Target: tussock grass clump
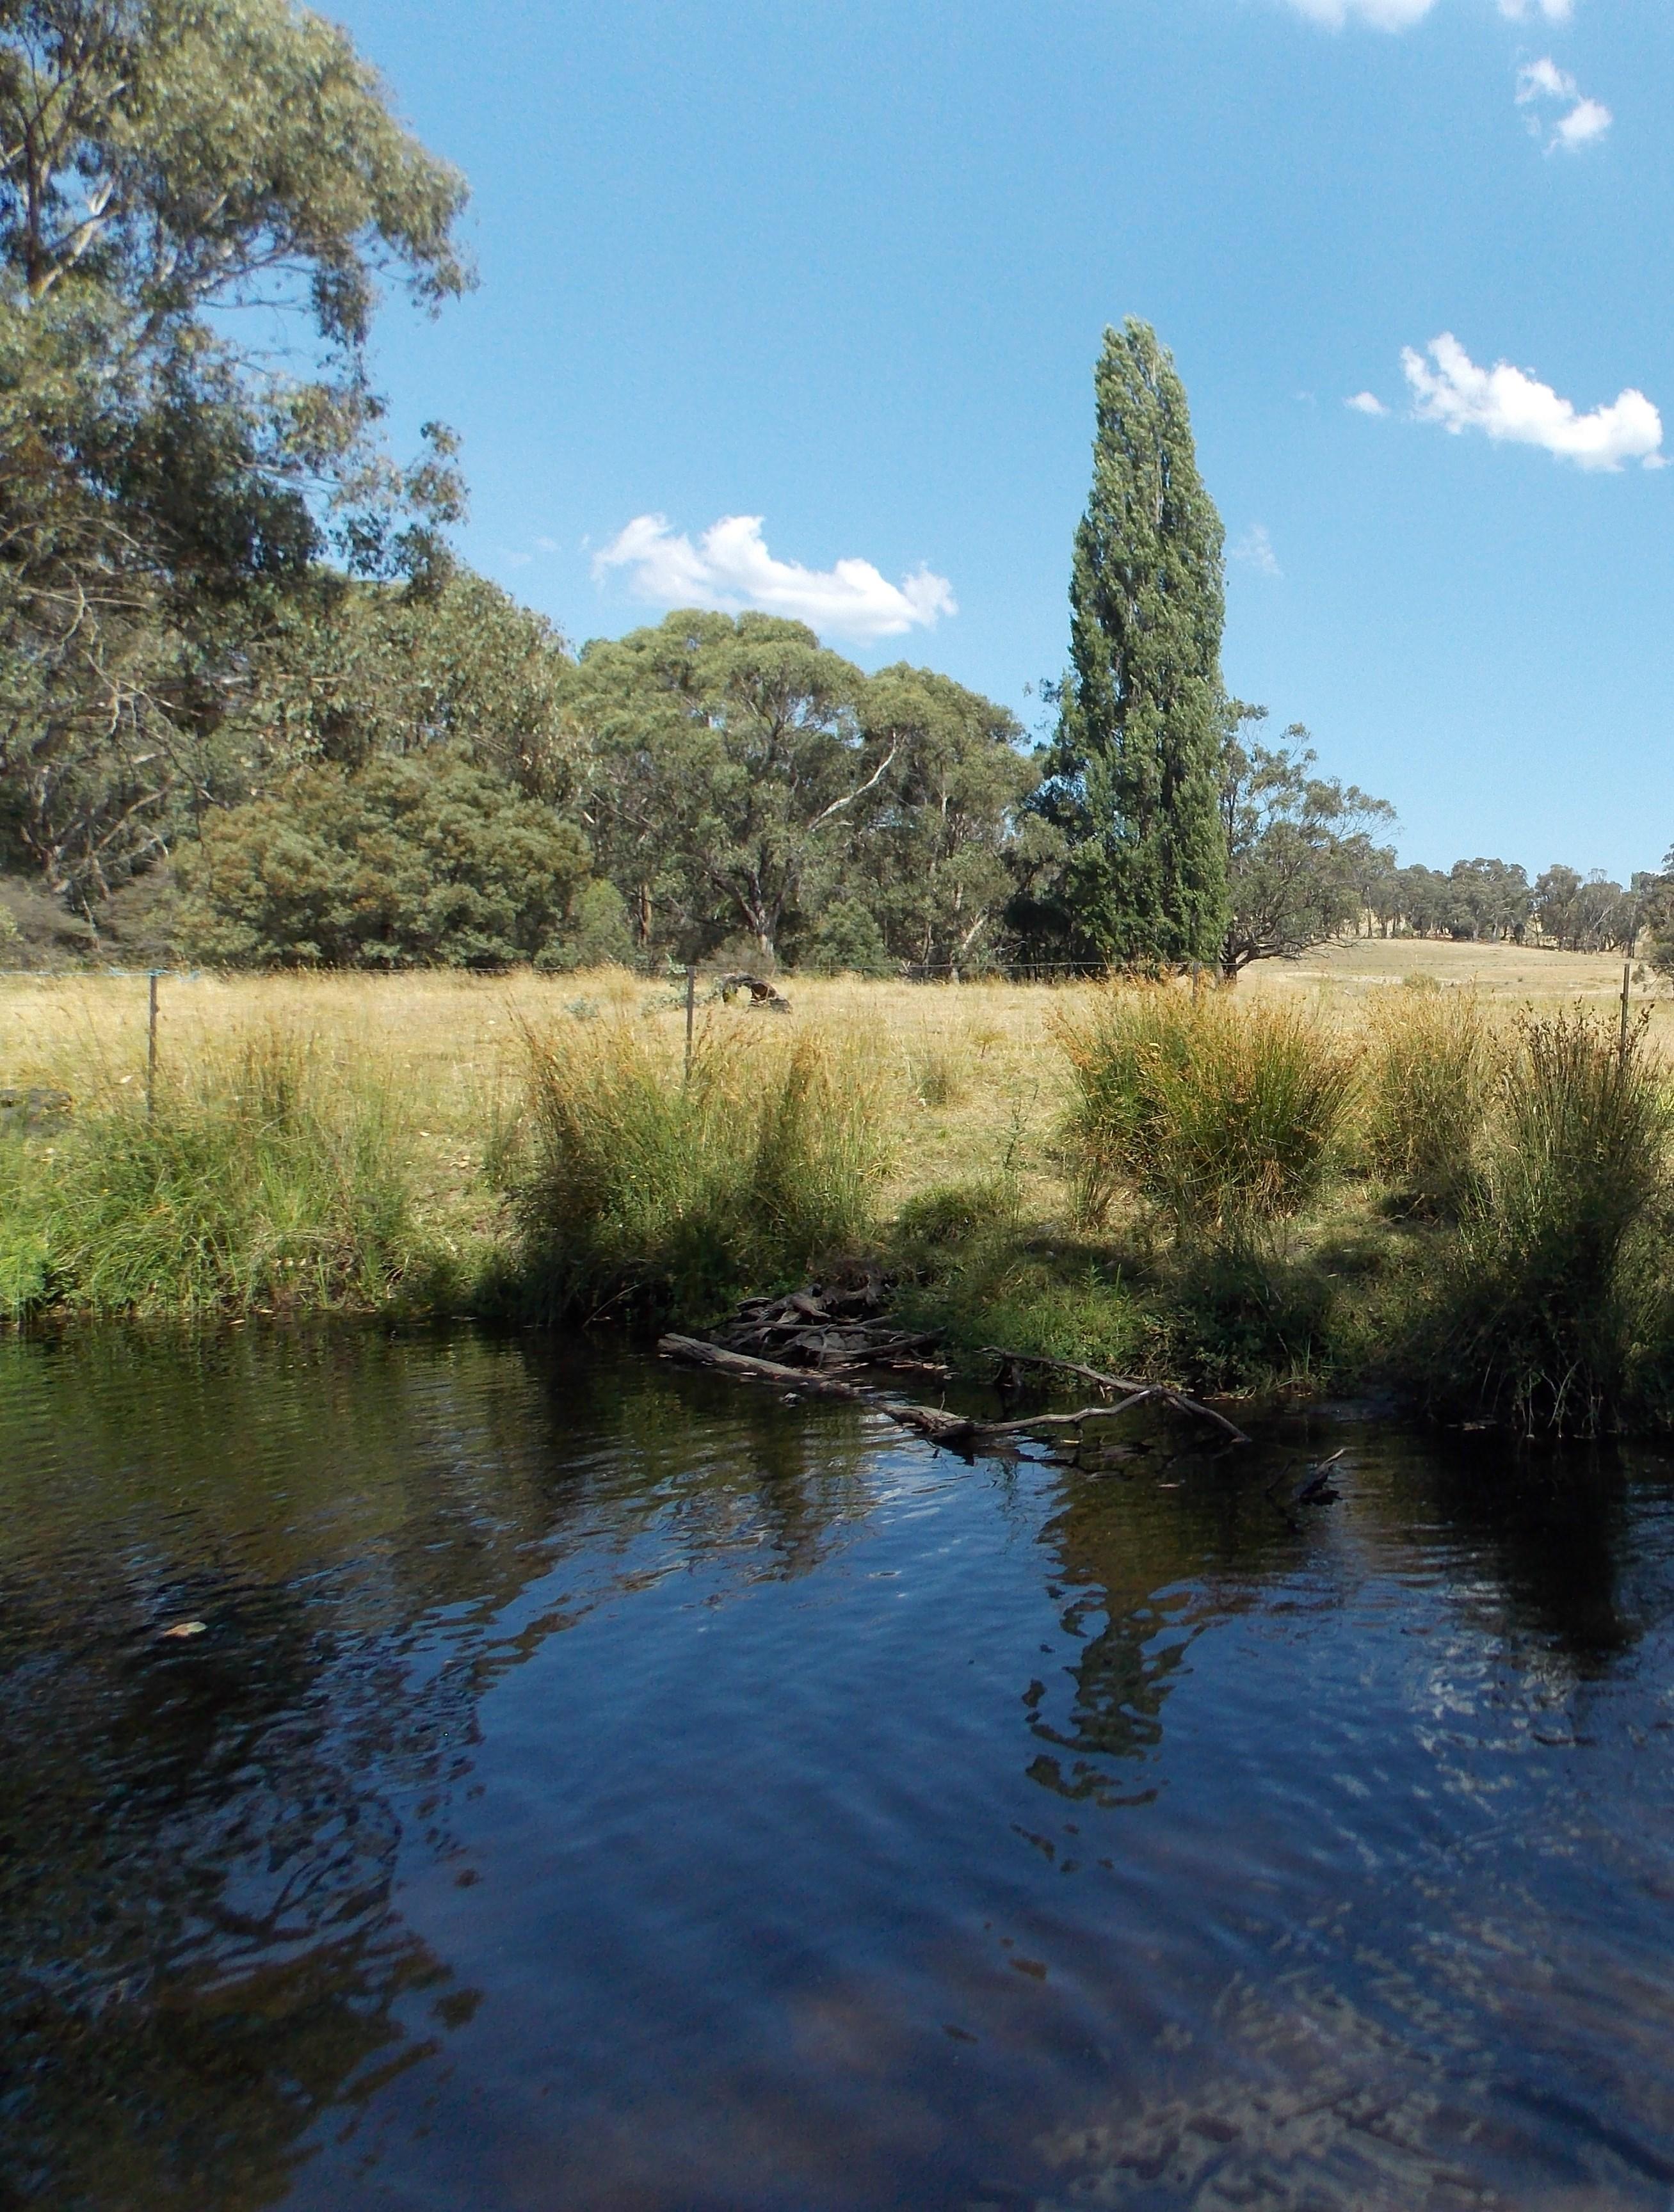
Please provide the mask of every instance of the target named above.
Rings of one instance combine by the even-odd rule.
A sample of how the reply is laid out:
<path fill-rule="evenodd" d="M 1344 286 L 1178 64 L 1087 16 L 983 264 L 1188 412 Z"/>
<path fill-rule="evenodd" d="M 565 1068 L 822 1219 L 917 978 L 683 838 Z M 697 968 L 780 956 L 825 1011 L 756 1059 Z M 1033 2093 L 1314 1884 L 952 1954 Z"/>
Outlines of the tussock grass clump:
<path fill-rule="evenodd" d="M 1497 1077 L 1502 1073 L 1506 1050 L 1501 1035 L 1491 1026 L 1481 1001 L 1471 993 L 1408 990 L 1376 1012 L 1370 1029 L 1364 1133 L 1367 1161 L 1376 1176 L 1391 1186 L 1398 1209 L 1433 1219 L 1455 1218 L 1476 1188 Z"/>
<path fill-rule="evenodd" d="M 1269 1000 L 1243 1006 L 1220 991 L 1195 995 L 1166 988 L 1113 989 L 1083 1019 L 1066 1021 L 1058 1033 L 1070 1065 L 1074 1092 L 1067 1132 L 1082 1218 L 1102 1220 L 1118 1189 L 1128 1188 L 1181 1231 L 1218 1231 L 1294 1214 L 1315 1196 L 1324 1180 L 1354 1090 L 1354 1061 L 1347 1044 L 1297 1008 Z"/>
<path fill-rule="evenodd" d="M 908 1081 L 913 1093 L 924 1106 L 934 1109 L 956 1105 L 965 1097 L 968 1088 L 967 1072 L 964 1059 L 951 1045 L 927 1037 L 907 1054 Z"/>
<path fill-rule="evenodd" d="M 276 1027 L 251 1032 L 203 1055 L 185 1081 L 160 1081 L 152 1113 L 137 1091 L 117 1089 L 47 1136 L 0 1139 L 0 1314 L 15 1320 L 50 1306 L 88 1313 L 210 1316 L 258 1310 L 326 1310 L 380 1304 L 390 1295 L 408 1259 L 410 1186 L 406 1142 L 384 1091 L 354 1074 L 307 1039 Z"/>
<path fill-rule="evenodd" d="M 600 1024 L 545 1039 L 528 1035 L 527 1109 L 520 1145 L 503 1171 L 520 1226 L 527 1292 L 537 1310 L 553 1317 L 585 1317 L 626 1298 L 693 1317 L 712 1310 L 733 1292 L 784 1280 L 868 1237 L 886 1152 L 876 1087 L 815 1035 L 782 1043 L 712 1035 L 701 1038 L 686 1079 L 679 1048 L 644 1028 Z"/>
<path fill-rule="evenodd" d="M 1579 1009 L 1549 1017 L 1525 1016 L 1502 1076 L 1479 1189 L 1462 1212 L 1456 1254 L 1438 1320 L 1435 1376 L 1446 1389 L 1513 1415 L 1524 1429 L 1593 1433 L 1610 1424 L 1628 1389 L 1634 1356 L 1659 1301 L 1669 1184 L 1670 1108 L 1663 1072 L 1644 1049 L 1644 1024 L 1622 1040 L 1612 1022 Z"/>

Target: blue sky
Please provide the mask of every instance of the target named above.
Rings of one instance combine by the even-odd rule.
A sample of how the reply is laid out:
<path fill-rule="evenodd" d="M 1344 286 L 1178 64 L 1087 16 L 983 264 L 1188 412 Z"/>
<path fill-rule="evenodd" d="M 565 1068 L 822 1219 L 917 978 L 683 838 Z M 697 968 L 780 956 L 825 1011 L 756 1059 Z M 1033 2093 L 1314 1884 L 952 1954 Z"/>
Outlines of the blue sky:
<path fill-rule="evenodd" d="M 481 289 L 433 325 L 391 306 L 377 356 L 399 445 L 430 415 L 460 429 L 473 497 L 466 556 L 581 640 L 654 619 L 679 596 L 806 606 L 832 642 L 868 665 L 908 657 L 1037 715 L 1024 687 L 1063 663 L 1069 540 L 1087 488 L 1093 365 L 1105 323 L 1139 313 L 1172 345 L 1190 394 L 1201 465 L 1228 530 L 1228 686 L 1312 729 L 1324 765 L 1397 804 L 1403 857 L 1440 866 L 1474 854 L 1626 872 L 1658 863 L 1674 836 L 1674 11 L 1660 0 L 813 0 L 769 7 L 754 0 L 358 0 L 331 9 L 386 74 L 413 126 L 469 174 Z"/>

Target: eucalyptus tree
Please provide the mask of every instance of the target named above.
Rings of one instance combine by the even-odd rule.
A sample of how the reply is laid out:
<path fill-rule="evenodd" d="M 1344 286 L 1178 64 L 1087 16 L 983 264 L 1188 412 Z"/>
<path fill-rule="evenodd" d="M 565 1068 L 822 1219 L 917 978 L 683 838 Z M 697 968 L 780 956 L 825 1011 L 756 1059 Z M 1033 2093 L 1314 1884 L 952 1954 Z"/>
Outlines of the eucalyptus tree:
<path fill-rule="evenodd" d="M 1313 774 L 1318 761 L 1303 725 L 1290 725 L 1276 748 L 1243 740 L 1241 727 L 1264 718 L 1264 709 L 1238 707 L 1223 750 L 1220 804 L 1227 858 L 1229 918 L 1220 950 L 1220 970 L 1231 980 L 1255 960 L 1294 957 L 1344 933 L 1359 921 L 1367 882 L 1394 870 L 1393 852 L 1375 843 L 1375 832 L 1393 823 L 1394 809 L 1353 786 Z"/>
<path fill-rule="evenodd" d="M 839 877 L 848 819 L 887 775 L 899 750 L 899 737 L 863 731 L 860 709 L 867 679 L 801 623 L 760 614 L 682 611 L 616 641 L 597 641 L 584 647 L 570 687 L 570 713 L 590 749 L 591 773 L 582 806 L 603 867 L 628 898 L 642 946 L 667 945 L 688 957 L 734 935 L 746 936 L 763 959 L 776 958 L 785 927 Z"/>
<path fill-rule="evenodd" d="M 1070 593 L 1071 657 L 1040 805 L 1065 836 L 1068 851 L 1055 900 L 1065 943 L 1109 962 L 1156 967 L 1217 957 L 1227 921 L 1226 848 L 1218 796 L 1224 708 L 1220 665 L 1224 600 L 1221 521 L 1198 473 L 1186 395 L 1171 356 L 1147 325 L 1129 318 L 1121 331 L 1107 330 L 1095 377 L 1096 416 L 1092 490 L 1075 538 Z"/>
<path fill-rule="evenodd" d="M 418 461 L 399 467 L 384 452 L 365 351 L 380 283 L 392 276 L 432 308 L 470 281 L 454 236 L 464 184 L 393 119 L 380 82 L 341 30 L 283 0 L 0 0 L 0 837 L 60 886 L 96 892 L 161 839 L 178 781 L 206 785 L 213 766 L 194 740 L 240 669 L 216 635 L 225 611 L 251 592 L 282 592 L 327 550 L 359 574 L 425 573 L 440 560 L 439 531 L 460 508 L 449 436 L 435 426 Z"/>
<path fill-rule="evenodd" d="M 1020 810 L 1038 780 L 1038 769 L 1020 749 L 1022 730 L 1009 711 L 944 676 L 900 663 L 872 678 L 861 696 L 861 727 L 872 757 L 892 757 L 889 772 L 868 799 L 851 844 L 849 872 L 855 895 L 876 917 L 885 943 L 897 959 L 933 969 L 950 970 L 987 963 L 1017 882 L 1011 863 Z"/>

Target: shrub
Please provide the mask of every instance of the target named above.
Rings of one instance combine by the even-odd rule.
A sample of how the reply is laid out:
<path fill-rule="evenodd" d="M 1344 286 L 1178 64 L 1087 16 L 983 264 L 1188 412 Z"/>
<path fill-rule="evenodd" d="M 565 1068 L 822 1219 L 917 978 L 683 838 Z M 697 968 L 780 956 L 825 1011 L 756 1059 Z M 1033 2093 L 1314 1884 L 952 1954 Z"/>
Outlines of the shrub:
<path fill-rule="evenodd" d="M 859 899 L 847 898 L 837 900 L 821 913 L 810 931 L 795 962 L 798 967 L 819 975 L 850 974 L 874 978 L 888 975 L 893 967 L 879 921 L 868 906 Z"/>
<path fill-rule="evenodd" d="M 1627 1388 L 1634 1347 L 1657 1298 L 1659 1266 L 1653 1233 L 1666 1199 L 1670 1111 L 1661 1073 L 1645 1052 L 1643 1024 L 1622 1040 L 1612 1022 L 1576 1011 L 1520 1021 L 1515 1049 L 1499 1081 L 1499 1109 L 1486 1152 L 1480 1188 L 1464 1209 L 1452 1273 L 1437 1317 L 1435 1372 L 1442 1385 L 1511 1413 L 1523 1428 L 1594 1432 L 1609 1423 Z"/>
<path fill-rule="evenodd" d="M 528 1109 L 522 1146 L 505 1172 L 520 1231 L 529 1292 L 538 1309 L 555 1317 L 592 1314 L 624 1297 L 690 1314 L 714 1307 L 733 1291 L 787 1279 L 868 1236 L 882 1162 L 875 1096 L 818 1040 L 701 1039 L 686 1079 L 678 1048 L 640 1029 L 600 1024 L 528 1042 Z"/>
<path fill-rule="evenodd" d="M 1398 1000 L 1379 1008 L 1371 1029 L 1365 1133 L 1368 1164 L 1394 1190 L 1405 1210 L 1434 1218 L 1454 1218 L 1476 1187 L 1501 1048 L 1474 995 L 1457 993 L 1403 994 Z"/>
<path fill-rule="evenodd" d="M 354 775 L 329 764 L 300 772 L 271 795 L 208 817 L 198 844 L 180 854 L 182 939 L 196 957 L 239 966 L 293 964 L 392 969 L 432 963 L 471 968 L 502 966 L 569 943 L 590 861 L 581 832 L 497 779 L 455 756 L 441 751 L 416 758 L 376 757 Z M 609 936 L 611 915 L 602 905 L 590 918 Z"/>
<path fill-rule="evenodd" d="M 1102 1219 L 1117 1190 L 1126 1187 L 1181 1229 L 1226 1230 L 1239 1224 L 1274 1220 L 1296 1212 L 1314 1196 L 1324 1176 L 1354 1086 L 1352 1057 L 1300 1011 L 1263 1001 L 1245 1007 L 1219 991 L 1196 996 L 1160 986 L 1111 991 L 1087 1020 L 1060 1027 L 1076 1092 L 1067 1130 L 1084 1218 Z"/>
<path fill-rule="evenodd" d="M 188 1086 L 160 1085 L 153 1114 L 129 1094 L 75 1116 L 46 1143 L 21 1138 L 0 1142 L 0 1310 L 14 1319 L 49 1304 L 90 1312 L 204 1316 L 266 1308 L 368 1305 L 387 1297 L 404 1268 L 408 1248 L 409 1182 L 405 1143 L 381 1092 L 326 1060 L 316 1046 L 274 1029 L 247 1036 L 203 1066 Z"/>

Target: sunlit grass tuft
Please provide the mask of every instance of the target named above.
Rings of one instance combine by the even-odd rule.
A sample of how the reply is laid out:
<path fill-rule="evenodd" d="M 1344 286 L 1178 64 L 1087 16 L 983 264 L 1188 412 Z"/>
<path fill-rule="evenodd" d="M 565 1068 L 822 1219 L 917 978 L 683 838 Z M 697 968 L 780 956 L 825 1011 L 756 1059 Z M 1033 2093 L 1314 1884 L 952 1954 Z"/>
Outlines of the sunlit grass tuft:
<path fill-rule="evenodd" d="M 388 1089 L 283 1027 L 268 1026 L 229 1039 L 184 1074 L 160 1080 L 150 1112 L 141 1089 L 117 1087 L 56 1127 L 0 1140 L 0 1311 L 15 1320 L 51 1308 L 94 1314 L 210 1316 L 282 1310 L 326 1310 L 380 1304 L 390 1297 L 411 1254 L 411 1159 L 397 1103 Z"/>
<path fill-rule="evenodd" d="M 1067 1131 L 1082 1218 L 1099 1222 L 1117 1192 L 1126 1189 L 1180 1230 L 1220 1231 L 1293 1215 L 1314 1198 L 1323 1186 L 1354 1088 L 1354 1057 L 1346 1042 L 1302 1008 L 1265 1000 L 1243 1003 L 1220 990 L 1196 994 L 1163 987 L 1111 989 L 1085 1016 L 1066 1019 L 1059 1030 L 1075 1085 Z"/>
<path fill-rule="evenodd" d="M 553 1317 L 583 1317 L 627 1302 L 689 1316 L 710 1310 L 739 1291 L 788 1280 L 821 1257 L 845 1253 L 871 1236 L 887 1138 L 875 1086 L 858 1066 L 816 1034 L 700 1034 L 688 1075 L 675 1042 L 641 1026 L 601 1024 L 528 1037 L 527 1112 L 521 1140 L 503 1170 L 520 1235 L 520 1271 L 533 1308 Z"/>

